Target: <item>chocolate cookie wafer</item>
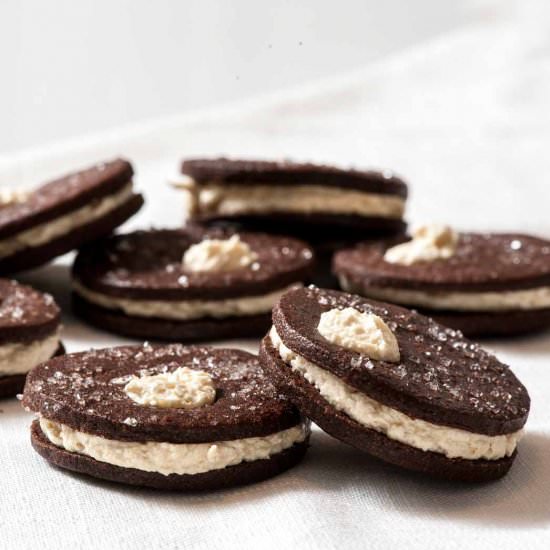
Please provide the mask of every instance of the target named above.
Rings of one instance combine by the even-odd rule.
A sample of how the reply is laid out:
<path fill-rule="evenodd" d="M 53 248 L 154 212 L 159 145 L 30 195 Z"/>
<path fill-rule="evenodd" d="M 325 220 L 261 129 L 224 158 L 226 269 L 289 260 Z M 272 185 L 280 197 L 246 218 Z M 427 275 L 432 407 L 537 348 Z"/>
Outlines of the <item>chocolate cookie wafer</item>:
<path fill-rule="evenodd" d="M 199 231 L 194 230 L 152 230 L 114 236 L 89 245 L 80 252 L 73 266 L 73 303 L 76 314 L 100 328 L 125 335 L 149 339 L 196 341 L 262 335 L 269 326 L 272 305 L 286 289 L 307 280 L 312 270 L 313 256 L 311 249 L 304 243 L 295 239 L 261 234 Z"/>
<path fill-rule="evenodd" d="M 366 231 L 365 238 L 370 234 L 387 234 L 402 231 L 404 227 L 403 216 L 408 187 L 402 180 L 387 172 L 346 170 L 329 166 L 283 162 L 219 159 L 191 159 L 183 161 L 180 171 L 184 177 L 177 185 L 185 191 L 186 219 L 197 221 L 231 220 L 244 222 L 250 228 L 287 233 L 307 239 L 333 239 L 348 238 L 351 231 Z"/>
<path fill-rule="evenodd" d="M 433 476 L 466 481 L 485 481 L 501 477 L 509 470 L 517 454 L 517 445 L 529 412 L 530 402 L 527 391 L 509 368 L 477 345 L 465 339 L 458 332 L 410 310 L 344 293 L 314 288 L 304 288 L 288 292 L 279 301 L 273 310 L 273 327 L 262 343 L 259 360 L 270 379 L 303 413 L 331 435 L 376 457 L 401 467 Z"/>
<path fill-rule="evenodd" d="M 63 353 L 63 347 L 60 341 L 60 311 L 51 295 L 39 292 L 28 286 L 22 285 L 12 280 L 0 279 L 0 398 L 13 396 L 22 391 L 27 373 L 38 364 L 49 359 L 54 355 Z"/>
<path fill-rule="evenodd" d="M 442 323 L 471 336 L 503 335 L 525 333 L 550 327 L 550 241 L 523 234 L 498 234 L 458 233 L 449 228 L 424 226 L 413 238 L 402 243 L 390 242 L 364 243 L 337 253 L 333 261 L 333 269 L 343 289 L 369 297 L 414 308 Z"/>
<path fill-rule="evenodd" d="M 27 379 L 22 405 L 39 416 L 32 424 L 31 439 L 36 451 L 54 465 L 107 480 L 167 490 L 196 491 L 216 489 L 259 481 L 283 472 L 300 461 L 308 447 L 309 425 L 287 399 L 279 395 L 263 373 L 256 356 L 239 350 L 187 347 L 177 344 L 155 347 L 146 344 L 72 354 L 52 360 L 34 369 Z"/>
<path fill-rule="evenodd" d="M 38 187 L 29 193 L 18 192 L 9 194 L 0 194 L 0 273 L 5 274 L 17 272 L 39 266 L 90 241 L 110 233 L 139 210 L 143 203 L 141 195 L 134 193 L 132 183 L 133 169 L 129 162 L 119 159 L 99 164 L 87 169 L 67 175 Z"/>

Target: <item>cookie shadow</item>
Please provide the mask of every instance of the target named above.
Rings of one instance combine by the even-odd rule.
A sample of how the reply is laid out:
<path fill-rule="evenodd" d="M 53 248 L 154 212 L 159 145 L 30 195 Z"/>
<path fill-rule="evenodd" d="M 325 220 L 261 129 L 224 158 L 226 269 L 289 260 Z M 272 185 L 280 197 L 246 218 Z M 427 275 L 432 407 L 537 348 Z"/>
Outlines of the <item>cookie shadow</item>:
<path fill-rule="evenodd" d="M 507 476 L 499 481 L 480 484 L 460 484 L 432 479 L 399 469 L 372 458 L 316 430 L 312 439 L 312 446 L 302 463 L 291 470 L 268 480 L 251 485 L 202 493 L 176 493 L 129 486 L 103 481 L 79 474 L 67 472 L 65 474 L 87 485 L 122 494 L 127 498 L 140 500 L 161 508 L 176 509 L 186 506 L 199 513 L 251 504 L 262 500 L 297 495 L 320 499 L 324 492 L 330 493 L 331 499 L 338 498 L 346 499 L 351 491 L 355 494 L 362 491 L 375 495 L 381 510 L 388 509 L 407 515 L 492 527 L 517 528 L 550 524 L 550 508 L 547 503 L 550 490 L 550 436 L 535 432 L 527 434 L 522 441 L 518 458 Z"/>
<path fill-rule="evenodd" d="M 187 492 L 183 491 L 170 491 L 127 485 L 97 478 L 82 473 L 70 471 L 54 465 L 49 465 L 55 470 L 71 478 L 76 482 L 85 484 L 92 489 L 97 488 L 122 495 L 128 498 L 142 501 L 152 505 L 170 509 L 179 509 L 183 506 L 187 508 L 191 507 L 196 511 L 220 510 L 220 506 L 229 508 L 233 506 L 239 507 L 244 503 L 251 504 L 271 497 L 276 494 L 292 493 L 295 489 L 300 480 L 296 475 L 297 471 L 304 466 L 303 462 L 289 471 L 283 472 L 272 478 L 251 484 L 216 490 Z"/>
<path fill-rule="evenodd" d="M 525 434 L 520 444 L 518 456 L 508 475 L 501 480 L 479 484 L 456 483 L 431 479 L 396 468 L 361 453 L 332 439 L 324 433 L 316 433 L 306 467 L 299 472 L 302 480 L 316 488 L 334 492 L 343 492 L 347 489 L 364 490 L 377 494 L 380 502 L 400 513 L 491 526 L 505 526 L 509 528 L 550 524 L 550 507 L 547 502 L 550 491 L 550 436 L 536 432 Z"/>
<path fill-rule="evenodd" d="M 491 349 L 497 350 L 497 353 L 512 353 L 517 356 L 550 354 L 550 329 L 546 331 L 530 335 L 519 336 L 515 338 L 509 338 L 500 340 L 494 339 L 484 340 L 482 344 Z"/>

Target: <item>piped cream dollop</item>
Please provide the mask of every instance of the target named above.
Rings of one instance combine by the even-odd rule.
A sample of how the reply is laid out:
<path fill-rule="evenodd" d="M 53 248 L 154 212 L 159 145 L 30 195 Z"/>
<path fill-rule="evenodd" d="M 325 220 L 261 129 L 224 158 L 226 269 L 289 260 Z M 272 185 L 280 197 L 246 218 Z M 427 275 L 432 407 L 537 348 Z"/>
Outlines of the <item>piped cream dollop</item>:
<path fill-rule="evenodd" d="M 256 261 L 258 257 L 256 253 L 251 249 L 249 245 L 241 240 L 239 235 L 234 235 L 227 239 L 205 239 L 198 243 L 191 246 L 184 254 L 182 263 L 184 268 L 190 271 L 197 272 L 205 272 L 228 271 L 244 268 Z"/>
<path fill-rule="evenodd" d="M 216 394 L 213 380 L 210 374 L 204 371 L 190 369 L 186 367 L 180 367 L 173 371 L 153 375 L 133 376 L 124 387 L 124 392 L 135 402 L 141 405 L 146 405 L 164 408 L 179 408 L 192 409 L 204 406 L 214 402 Z"/>
<path fill-rule="evenodd" d="M 405 265 L 411 265 L 418 262 L 423 261 L 431 262 L 439 259 L 447 259 L 453 256 L 456 250 L 458 239 L 458 234 L 450 226 L 435 224 L 426 224 L 419 227 L 414 231 L 412 240 L 395 246 L 388 249 L 384 255 L 384 260 L 389 263 Z"/>
<path fill-rule="evenodd" d="M 399 346 L 396 337 L 386 323 L 377 315 L 370 313 L 364 313 L 352 307 L 341 309 L 332 309 L 321 314 L 318 329 L 319 333 L 328 341 L 338 346 L 364 354 L 373 359 L 391 362 L 398 362 L 400 358 Z"/>

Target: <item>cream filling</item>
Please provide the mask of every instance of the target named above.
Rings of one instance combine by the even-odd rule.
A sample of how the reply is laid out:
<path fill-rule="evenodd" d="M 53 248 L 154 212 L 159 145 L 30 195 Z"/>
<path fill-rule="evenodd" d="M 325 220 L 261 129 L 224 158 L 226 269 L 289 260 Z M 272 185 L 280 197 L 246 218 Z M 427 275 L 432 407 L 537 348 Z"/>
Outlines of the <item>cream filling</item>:
<path fill-rule="evenodd" d="M 46 338 L 29 343 L 22 343 L 18 342 L 5 344 L 0 346 L 0 377 L 5 376 L 17 375 L 26 373 L 39 364 L 50 359 L 56 351 L 59 345 L 59 331 L 57 331 Z"/>
<path fill-rule="evenodd" d="M 132 181 L 120 190 L 108 196 L 94 200 L 89 204 L 69 213 L 6 238 L 0 241 L 0 257 L 5 257 L 24 249 L 39 246 L 103 216 L 124 203 L 132 196 L 133 190 Z"/>
<path fill-rule="evenodd" d="M 258 259 L 258 255 L 254 252 L 246 242 L 241 241 L 240 235 L 236 234 L 227 239 L 211 239 L 207 238 L 198 243 L 191 245 L 185 252 L 183 256 L 182 263 L 183 267 L 188 271 L 195 272 L 222 272 L 245 268 L 251 265 Z"/>
<path fill-rule="evenodd" d="M 309 425 L 304 423 L 267 436 L 199 444 L 178 444 L 163 442 L 132 442 L 113 440 L 75 430 L 65 425 L 40 417 L 40 427 L 51 443 L 68 451 L 88 456 L 98 461 L 108 463 L 116 466 L 169 475 L 198 474 L 221 469 L 244 462 L 266 459 L 290 447 L 296 443 L 303 442 L 309 434 Z"/>
<path fill-rule="evenodd" d="M 512 455 L 521 436 L 521 431 L 503 435 L 491 436 L 469 432 L 464 430 L 437 425 L 418 419 L 414 419 L 397 410 L 377 402 L 343 382 L 334 375 L 293 352 L 283 344 L 274 327 L 270 333 L 270 339 L 282 360 L 314 386 L 328 403 L 365 427 L 375 430 L 392 439 L 421 450 L 439 453 L 449 458 L 461 458 L 471 460 L 480 459 L 493 460 Z"/>
<path fill-rule="evenodd" d="M 210 373 L 186 367 L 179 367 L 172 371 L 149 374 L 142 373 L 138 376 L 133 376 L 125 385 L 123 390 L 125 394 L 137 404 L 147 406 L 153 406 L 161 408 L 174 408 L 191 409 L 203 407 L 212 404 L 216 398 L 216 390 L 213 378 Z"/>
<path fill-rule="evenodd" d="M 341 287 L 348 292 L 362 294 L 375 299 L 412 306 L 426 307 L 432 309 L 446 309 L 462 311 L 487 311 L 528 310 L 550 308 L 550 287 L 543 287 L 513 291 L 487 292 L 430 292 L 404 289 L 372 287 L 363 288 L 349 281 L 342 275 L 339 279 Z"/>
<path fill-rule="evenodd" d="M 385 262 L 406 265 L 412 265 L 420 261 L 431 262 L 440 259 L 447 259 L 452 257 L 455 253 L 459 237 L 458 233 L 448 226 L 436 224 L 426 224 L 417 228 L 412 235 L 413 239 L 387 249 L 384 255 Z"/>
<path fill-rule="evenodd" d="M 198 300 L 174 301 L 146 300 L 134 300 L 109 296 L 89 289 L 73 279 L 73 289 L 87 301 L 105 308 L 121 310 L 129 316 L 150 317 L 179 320 L 183 321 L 207 317 L 216 318 L 223 318 L 237 316 L 246 316 L 270 312 L 274 304 L 284 293 L 295 285 L 280 289 L 264 295 L 208 301 Z"/>
<path fill-rule="evenodd" d="M 342 309 L 333 308 L 321 314 L 317 327 L 318 333 L 326 340 L 340 347 L 355 351 L 376 360 L 392 362 L 400 362 L 400 354 L 398 342 L 389 326 L 377 315 L 360 311 L 352 307 L 347 307 Z"/>
<path fill-rule="evenodd" d="M 187 186 L 183 188 L 186 195 L 185 202 L 188 217 L 198 214 L 211 214 L 227 216 L 247 214 L 279 212 L 344 214 L 393 218 L 402 218 L 405 206 L 405 200 L 398 196 L 364 192 L 350 189 L 311 185 L 276 186 L 268 185 L 230 185 L 206 184 L 199 186 Z"/>

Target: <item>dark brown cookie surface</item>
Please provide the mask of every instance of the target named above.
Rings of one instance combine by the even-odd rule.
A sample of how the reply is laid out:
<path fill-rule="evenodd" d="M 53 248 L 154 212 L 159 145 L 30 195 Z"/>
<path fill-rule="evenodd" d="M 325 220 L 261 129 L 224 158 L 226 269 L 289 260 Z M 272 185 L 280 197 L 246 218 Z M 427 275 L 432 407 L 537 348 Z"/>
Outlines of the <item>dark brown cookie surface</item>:
<path fill-rule="evenodd" d="M 111 211 L 106 215 L 83 225 L 42 245 L 22 250 L 0 260 L 0 273 L 11 274 L 37 267 L 44 264 L 53 259 L 79 247 L 84 243 L 103 237 L 109 234 L 140 210 L 144 202 L 142 195 L 134 195 L 125 203 Z"/>
<path fill-rule="evenodd" d="M 93 200 L 114 193 L 132 180 L 133 170 L 130 163 L 122 159 L 117 159 L 112 161 L 98 164 L 84 170 L 67 175 L 43 185 L 34 190 L 25 201 L 0 208 L 0 238 L 4 238 L 34 226 L 53 219 L 87 204 Z"/>
<path fill-rule="evenodd" d="M 35 369 L 28 375 L 23 398 L 23 406 L 50 420 L 65 424 L 77 430 L 120 441 L 157 441 L 175 443 L 202 443 L 265 436 L 297 425 L 300 421 L 299 414 L 286 398 L 279 394 L 264 375 L 256 356 L 239 350 L 221 349 L 173 344 L 166 346 L 130 346 L 72 354 L 53 359 Z M 179 366 L 208 372 L 213 378 L 216 391 L 216 400 L 210 405 L 194 409 L 161 408 L 137 404 L 127 396 L 123 389 L 129 378 L 142 372 L 149 374 L 174 371 Z"/>
<path fill-rule="evenodd" d="M 37 421 L 34 421 L 31 430 L 31 439 L 34 449 L 43 457 L 51 463 L 62 468 L 110 481 L 170 491 L 200 491 L 215 490 L 253 483 L 275 476 L 287 470 L 295 465 L 303 458 L 308 446 L 307 440 L 273 455 L 267 459 L 261 459 L 249 462 L 244 462 L 221 469 L 194 475 L 163 475 L 158 473 L 120 467 L 97 461 L 87 456 L 69 452 L 54 445 L 44 436 Z"/>
<path fill-rule="evenodd" d="M 337 439 L 391 464 L 428 475 L 455 481 L 477 482 L 488 481 L 504 476 L 512 465 L 515 455 L 496 460 L 468 460 L 457 458 L 450 459 L 439 453 L 423 451 L 389 438 L 374 430 L 365 427 L 344 413 L 332 407 L 304 377 L 292 371 L 281 359 L 267 336 L 263 341 L 260 350 L 260 360 L 263 368 L 280 391 L 287 395 L 303 414 L 314 421 L 320 428 Z"/>
<path fill-rule="evenodd" d="M 267 331 L 271 324 L 271 313 L 217 319 L 211 318 L 203 318 L 192 320 L 182 321 L 148 317 L 129 316 L 118 310 L 104 308 L 93 304 L 73 292 L 72 297 L 72 304 L 73 312 L 80 318 L 101 330 L 139 339 L 145 338 L 150 340 L 188 343 L 209 342 L 227 339 L 260 337 Z"/>
<path fill-rule="evenodd" d="M 181 187 L 186 188 L 187 221 L 212 223 L 228 221 L 238 223 L 249 230 L 289 234 L 316 243 L 335 239 L 353 242 L 357 240 L 356 233 L 363 232 L 363 238 L 401 233 L 406 225 L 402 219 L 405 200 L 407 196 L 407 184 L 388 172 L 348 170 L 330 166 L 284 162 L 220 159 L 190 159 L 182 162 L 182 173 L 193 180 L 181 182 Z"/>
<path fill-rule="evenodd" d="M 338 280 L 332 271 L 332 260 L 334 253 L 339 250 L 346 249 L 362 241 L 388 238 L 388 235 L 404 235 L 407 224 L 400 220 L 396 220 L 380 218 L 362 218 L 356 222 L 360 224 L 361 228 L 345 225 L 351 218 L 343 216 L 341 220 L 343 225 L 335 225 L 324 216 L 294 216 L 291 220 L 283 219 L 276 214 L 268 214 L 257 217 L 248 217 L 242 220 L 210 219 L 203 222 L 189 222 L 184 226 L 188 231 L 201 233 L 206 230 L 235 232 L 250 231 L 263 231 L 276 235 L 282 235 L 285 231 L 309 243 L 314 252 L 315 259 L 314 270 L 310 282 L 320 287 L 339 289 Z"/>
<path fill-rule="evenodd" d="M 522 234 L 486 234 L 464 233 L 460 235 L 455 255 L 448 259 L 442 259 L 431 262 L 420 262 L 408 266 L 389 263 L 384 260 L 385 251 L 394 243 L 388 242 L 360 244 L 353 248 L 341 251 L 336 254 L 333 261 L 333 269 L 337 276 L 346 278 L 353 284 L 366 289 L 370 286 L 431 291 L 448 291 L 471 292 L 517 290 L 550 285 L 550 241 Z"/>
<path fill-rule="evenodd" d="M 28 286 L 20 284 L 13 280 L 0 279 L 0 344 L 11 342 L 30 342 L 42 339 L 55 331 L 59 325 L 61 312 L 51 295 L 42 293 Z"/>
<path fill-rule="evenodd" d="M 27 374 L 19 374 L 17 375 L 0 376 L 0 398 L 14 397 L 15 396 L 23 391 Z M 65 348 L 61 342 L 54 355 L 55 356 L 63 355 L 65 352 Z"/>
<path fill-rule="evenodd" d="M 117 235 L 85 247 L 76 258 L 73 269 L 73 276 L 87 288 L 115 297 L 158 300 L 217 299 L 265 294 L 297 282 L 307 280 L 313 266 L 313 252 L 305 243 L 294 239 L 254 233 L 240 233 L 241 240 L 249 245 L 258 257 L 254 264 L 248 267 L 231 271 L 217 272 L 190 272 L 182 266 L 182 258 L 186 250 L 204 237 L 220 237 L 219 233 L 198 235 L 196 231 L 180 230 L 140 231 L 124 235 Z"/>
<path fill-rule="evenodd" d="M 30 356 L 27 352 L 27 347 L 55 335 L 59 327 L 61 312 L 51 295 L 37 291 L 30 287 L 7 279 L 0 279 L 0 346 L 6 346 L 7 354 L 3 353 L 0 363 L 0 398 L 13 396 L 22 391 L 26 376 L 25 367 L 29 369 L 35 366 L 34 351 Z M 9 374 L 13 372 L 12 362 L 16 363 L 17 367 L 14 371 L 22 374 Z M 61 343 L 55 355 L 63 353 L 63 347 Z M 41 354 L 48 354 L 48 346 Z"/>
<path fill-rule="evenodd" d="M 429 316 L 439 323 L 460 331 L 465 335 L 471 337 L 485 337 L 516 336 L 547 330 L 550 326 L 550 308 L 543 309 L 523 310 L 509 310 L 498 312 L 483 312 L 453 311 L 418 309 L 423 314 Z"/>
<path fill-rule="evenodd" d="M 193 220 L 204 223 L 230 221 L 241 225 L 249 230 L 276 233 L 288 233 L 312 243 L 318 243 L 326 238 L 349 239 L 349 243 L 356 242 L 359 231 L 362 239 L 366 239 L 404 233 L 407 226 L 403 219 L 343 214 L 314 213 L 267 212 L 261 215 L 255 214 L 218 215 L 210 213 L 193 216 Z"/>
<path fill-rule="evenodd" d="M 121 159 L 95 165 L 87 169 L 67 175 L 37 188 L 24 201 L 0 207 L 0 273 L 9 274 L 36 267 L 83 244 L 109 233 L 138 211 L 143 204 L 142 196 L 131 192 L 133 169 L 129 162 Z M 112 204 L 99 202 L 120 192 L 124 192 Z M 66 220 L 53 232 L 52 225 L 66 216 Z M 14 243 L 19 243 L 18 238 L 26 245 L 13 247 Z M 73 214 L 77 217 L 70 221 Z"/>
<path fill-rule="evenodd" d="M 215 159 L 189 159 L 182 162 L 181 169 L 182 173 L 192 178 L 198 183 L 252 184 L 275 185 L 320 185 L 344 188 L 350 188 L 368 192 L 397 195 L 403 197 L 407 197 L 407 186 L 402 180 L 390 173 L 373 171 L 346 170 L 329 166 L 306 163 L 264 161 L 219 158 Z"/>
<path fill-rule="evenodd" d="M 520 429 L 527 419 L 530 403 L 527 391 L 507 366 L 455 331 L 444 327 L 421 315 L 403 308 L 339 292 L 312 288 L 288 291 L 273 308 L 273 323 L 284 344 L 294 352 L 327 370 L 349 385 L 379 402 L 415 418 L 442 425 L 491 436 L 510 433 Z M 329 309 L 351 307 L 380 316 L 394 333 L 398 341 L 401 357 L 398 363 L 372 360 L 365 356 L 332 344 L 322 337 L 317 329 L 321 314 Z"/>
<path fill-rule="evenodd" d="M 339 222 L 343 225 L 334 225 L 335 215 L 310 215 L 296 214 L 298 215 L 273 213 L 260 216 L 235 217 L 231 219 L 223 218 L 187 222 L 184 228 L 202 231 L 206 229 L 239 232 L 247 231 L 264 232 L 274 235 L 291 235 L 307 242 L 317 251 L 332 253 L 370 239 L 387 239 L 389 234 L 392 237 L 404 235 L 407 225 L 404 221 L 395 219 L 371 218 L 352 219 L 354 216 L 340 216 Z M 360 231 L 357 226 L 356 222 L 362 226 Z"/>

